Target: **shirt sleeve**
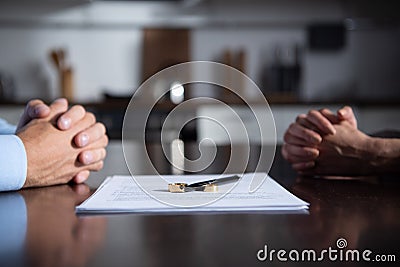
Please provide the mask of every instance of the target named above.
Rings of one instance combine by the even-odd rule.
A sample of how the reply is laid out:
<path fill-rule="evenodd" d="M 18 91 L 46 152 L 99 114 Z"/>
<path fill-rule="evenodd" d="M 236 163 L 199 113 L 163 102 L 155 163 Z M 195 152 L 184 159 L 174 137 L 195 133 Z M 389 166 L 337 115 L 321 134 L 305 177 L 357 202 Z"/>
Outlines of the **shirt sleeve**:
<path fill-rule="evenodd" d="M 14 125 L 9 124 L 8 122 L 2 119 L 0 119 L 0 135 L 4 135 L 15 134 L 16 128 L 16 126 Z"/>
<path fill-rule="evenodd" d="M 0 135 L 0 191 L 6 191 L 17 190 L 21 188 L 24 184 L 26 179 L 27 171 L 27 158 L 25 148 L 22 141 L 18 136 L 14 135 Z"/>

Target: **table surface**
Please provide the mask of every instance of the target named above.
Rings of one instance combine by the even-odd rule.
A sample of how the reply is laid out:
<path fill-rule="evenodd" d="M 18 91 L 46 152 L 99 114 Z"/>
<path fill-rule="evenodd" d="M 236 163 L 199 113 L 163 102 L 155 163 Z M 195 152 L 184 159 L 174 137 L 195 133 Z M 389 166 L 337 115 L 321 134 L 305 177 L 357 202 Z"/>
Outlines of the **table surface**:
<path fill-rule="evenodd" d="M 340 237 L 347 241 L 347 246 L 342 251 L 350 249 L 362 252 L 367 249 L 371 250 L 370 260 L 375 260 L 375 255 L 388 260 L 393 254 L 399 262 L 400 226 L 400 183 L 395 182 L 396 178 L 369 177 L 354 179 L 346 179 L 299 177 L 293 172 L 277 151 L 270 175 L 290 191 L 310 203 L 309 214 L 255 212 L 170 215 L 123 214 L 85 216 L 76 216 L 75 207 L 90 195 L 102 179 L 93 176 L 88 184 L 80 185 L 67 185 L 25 190 L 6 194 L 17 194 L 23 197 L 27 212 L 27 225 L 25 240 L 20 252 L 22 265 L 31 266 L 239 266 L 310 265 L 308 261 L 298 262 L 292 261 L 280 262 L 274 253 L 272 262 L 268 259 L 262 262 L 257 257 L 257 251 L 267 248 L 268 254 L 273 250 L 286 250 L 285 258 L 293 250 L 299 251 L 300 255 L 305 249 L 314 250 L 318 253 L 330 247 L 339 251 L 337 241 Z M 114 171 L 111 167 L 120 168 L 110 159 L 115 159 L 121 163 L 119 149 L 111 147 L 105 169 L 97 175 L 102 176 Z M 365 262 L 361 258 L 359 262 L 331 261 L 325 253 L 324 264 L 364 266 Z M 3 255 L 0 264 L 8 261 L 7 256 Z"/>

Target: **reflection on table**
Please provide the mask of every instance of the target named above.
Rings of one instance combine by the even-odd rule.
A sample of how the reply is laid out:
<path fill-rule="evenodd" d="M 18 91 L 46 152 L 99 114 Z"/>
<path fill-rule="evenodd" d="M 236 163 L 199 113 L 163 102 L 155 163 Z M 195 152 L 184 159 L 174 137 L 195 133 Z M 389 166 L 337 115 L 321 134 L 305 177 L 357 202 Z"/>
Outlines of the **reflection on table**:
<path fill-rule="evenodd" d="M 375 254 L 394 254 L 398 260 L 398 246 L 400 239 L 400 184 L 396 181 L 399 177 L 391 179 L 379 177 L 367 177 L 355 179 L 346 179 L 298 177 L 277 152 L 270 175 L 292 192 L 310 203 L 310 214 L 223 213 L 215 214 L 165 215 L 121 214 L 89 216 L 76 216 L 74 207 L 88 197 L 93 191 L 86 185 L 75 186 L 67 185 L 25 190 L 0 194 L 1 240 L 11 240 L 21 244 L 0 243 L 0 266 L 189 266 L 233 266 L 280 265 L 278 261 L 260 263 L 255 254 L 266 245 L 271 249 L 314 249 L 318 251 L 332 247 L 336 248 L 337 238 L 346 238 L 349 249 L 370 249 Z M 108 157 L 117 163 L 121 156 L 115 148 L 115 154 L 109 152 Z M 286 262 L 286 264 L 308 266 L 309 262 Z M 363 262 L 349 262 L 345 264 L 360 266 Z M 19 226 L 22 238 L 14 234 Z M 111 168 L 103 171 L 103 173 L 116 171 Z M 25 224 L 17 222 L 25 217 Z M 338 262 L 333 262 L 332 266 L 337 266 Z M 331 263 L 325 260 L 324 265 Z"/>
<path fill-rule="evenodd" d="M 21 265 L 36 266 L 85 266 L 93 254 L 104 242 L 106 226 L 106 219 L 99 217 L 77 217 L 74 211 L 74 207 L 90 196 L 91 192 L 87 185 L 66 185 L 33 189 L 22 190 L 18 192 L 2 193 L 0 199 L 12 199 L 12 201 L 8 201 L 8 212 L 19 212 L 25 215 L 11 217 L 7 216 L 7 211 L 3 211 L 0 217 L 3 222 L 8 221 L 6 225 L 18 225 L 22 227 L 15 230 L 26 234 L 23 240 L 21 238 L 21 246 L 15 247 L 22 251 L 13 251 L 14 258 L 7 258 L 5 255 L 0 262 L 6 266 L 15 266 L 15 259 L 22 260 Z M 6 236 L 10 233 L 3 227 L 2 237 Z M 22 198 L 24 205 L 19 207 L 18 203 Z M 4 248 L 8 245 L 3 243 L 0 247 Z"/>

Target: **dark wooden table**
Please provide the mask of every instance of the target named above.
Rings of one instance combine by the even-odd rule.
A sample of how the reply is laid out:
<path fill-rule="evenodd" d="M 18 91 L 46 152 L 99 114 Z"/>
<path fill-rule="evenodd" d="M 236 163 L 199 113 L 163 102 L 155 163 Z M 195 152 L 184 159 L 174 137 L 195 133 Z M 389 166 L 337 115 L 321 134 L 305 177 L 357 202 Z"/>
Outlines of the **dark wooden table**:
<path fill-rule="evenodd" d="M 194 266 L 273 266 L 278 265 L 307 266 L 313 263 L 307 260 L 299 262 L 292 261 L 280 262 L 275 253 L 272 260 L 258 261 L 257 252 L 267 246 L 268 251 L 285 249 L 287 258 L 290 251 L 315 250 L 318 254 L 325 249 L 337 249 L 337 239 L 342 238 L 347 241 L 347 247 L 342 249 L 345 253 L 349 249 L 362 252 L 367 249 L 371 250 L 370 259 L 375 260 L 377 255 L 388 260 L 400 261 L 400 183 L 396 181 L 400 177 L 384 178 L 372 177 L 356 179 L 329 179 L 305 177 L 297 177 L 277 151 L 270 175 L 296 195 L 311 203 L 309 214 L 275 213 L 234 213 L 175 215 L 119 214 L 113 215 L 79 216 L 75 214 L 75 206 L 88 197 L 94 190 L 87 185 L 67 185 L 25 190 L 11 193 L 2 193 L 2 196 L 19 195 L 26 202 L 27 222 L 25 238 L 20 251 L 14 251 L 9 254 L 1 254 L 0 266 L 16 266 L 18 261 L 22 266 Z M 331 261 L 326 254 L 321 265 L 343 266 L 341 265 L 363 266 L 368 262 L 362 261 Z M 11 215 L 14 211 L 10 209 L 2 212 Z M 396 267 L 396 262 L 384 262 Z M 2 224 L 9 219 L 5 215 Z"/>

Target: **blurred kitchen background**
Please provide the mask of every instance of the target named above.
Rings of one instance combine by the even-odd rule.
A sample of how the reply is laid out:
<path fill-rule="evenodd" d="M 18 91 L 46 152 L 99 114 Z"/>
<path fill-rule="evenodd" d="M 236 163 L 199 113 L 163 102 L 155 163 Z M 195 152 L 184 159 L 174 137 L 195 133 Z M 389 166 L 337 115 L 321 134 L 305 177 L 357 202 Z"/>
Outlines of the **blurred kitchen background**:
<path fill-rule="evenodd" d="M 32 98 L 40 98 L 50 101 L 60 96 L 65 96 L 75 103 L 83 104 L 97 115 L 107 126 L 110 138 L 120 140 L 123 116 L 129 99 L 142 82 L 158 71 L 173 64 L 194 60 L 208 60 L 220 62 L 236 67 L 253 79 L 268 99 L 276 122 L 278 143 L 282 142 L 283 132 L 299 113 L 315 108 L 327 107 L 336 109 L 344 104 L 353 106 L 359 119 L 360 128 L 369 133 L 384 129 L 400 129 L 400 15 L 395 1 L 355 0 L 185 0 L 144 1 L 128 0 L 123 1 L 105 0 L 1 0 L 0 7 L 0 115 L 15 124 L 25 102 Z M 182 97 L 209 96 L 222 99 L 236 109 L 246 121 L 246 108 L 223 92 L 212 88 L 204 88 L 200 90 L 185 91 Z M 156 108 L 148 126 L 151 138 L 157 141 L 157 133 L 168 111 L 174 107 L 176 100 L 167 97 Z M 218 134 L 206 125 L 194 122 L 182 131 L 182 139 L 194 141 Z M 194 107 L 189 113 L 218 114 L 218 110 L 206 104 Z M 254 142 L 274 142 L 270 136 Z M 222 112 L 219 117 L 223 120 L 228 120 Z M 214 136 L 223 144 L 225 139 Z M 248 98 L 252 100 L 252 93 L 248 92 Z M 136 128 L 132 121 L 132 132 Z"/>

